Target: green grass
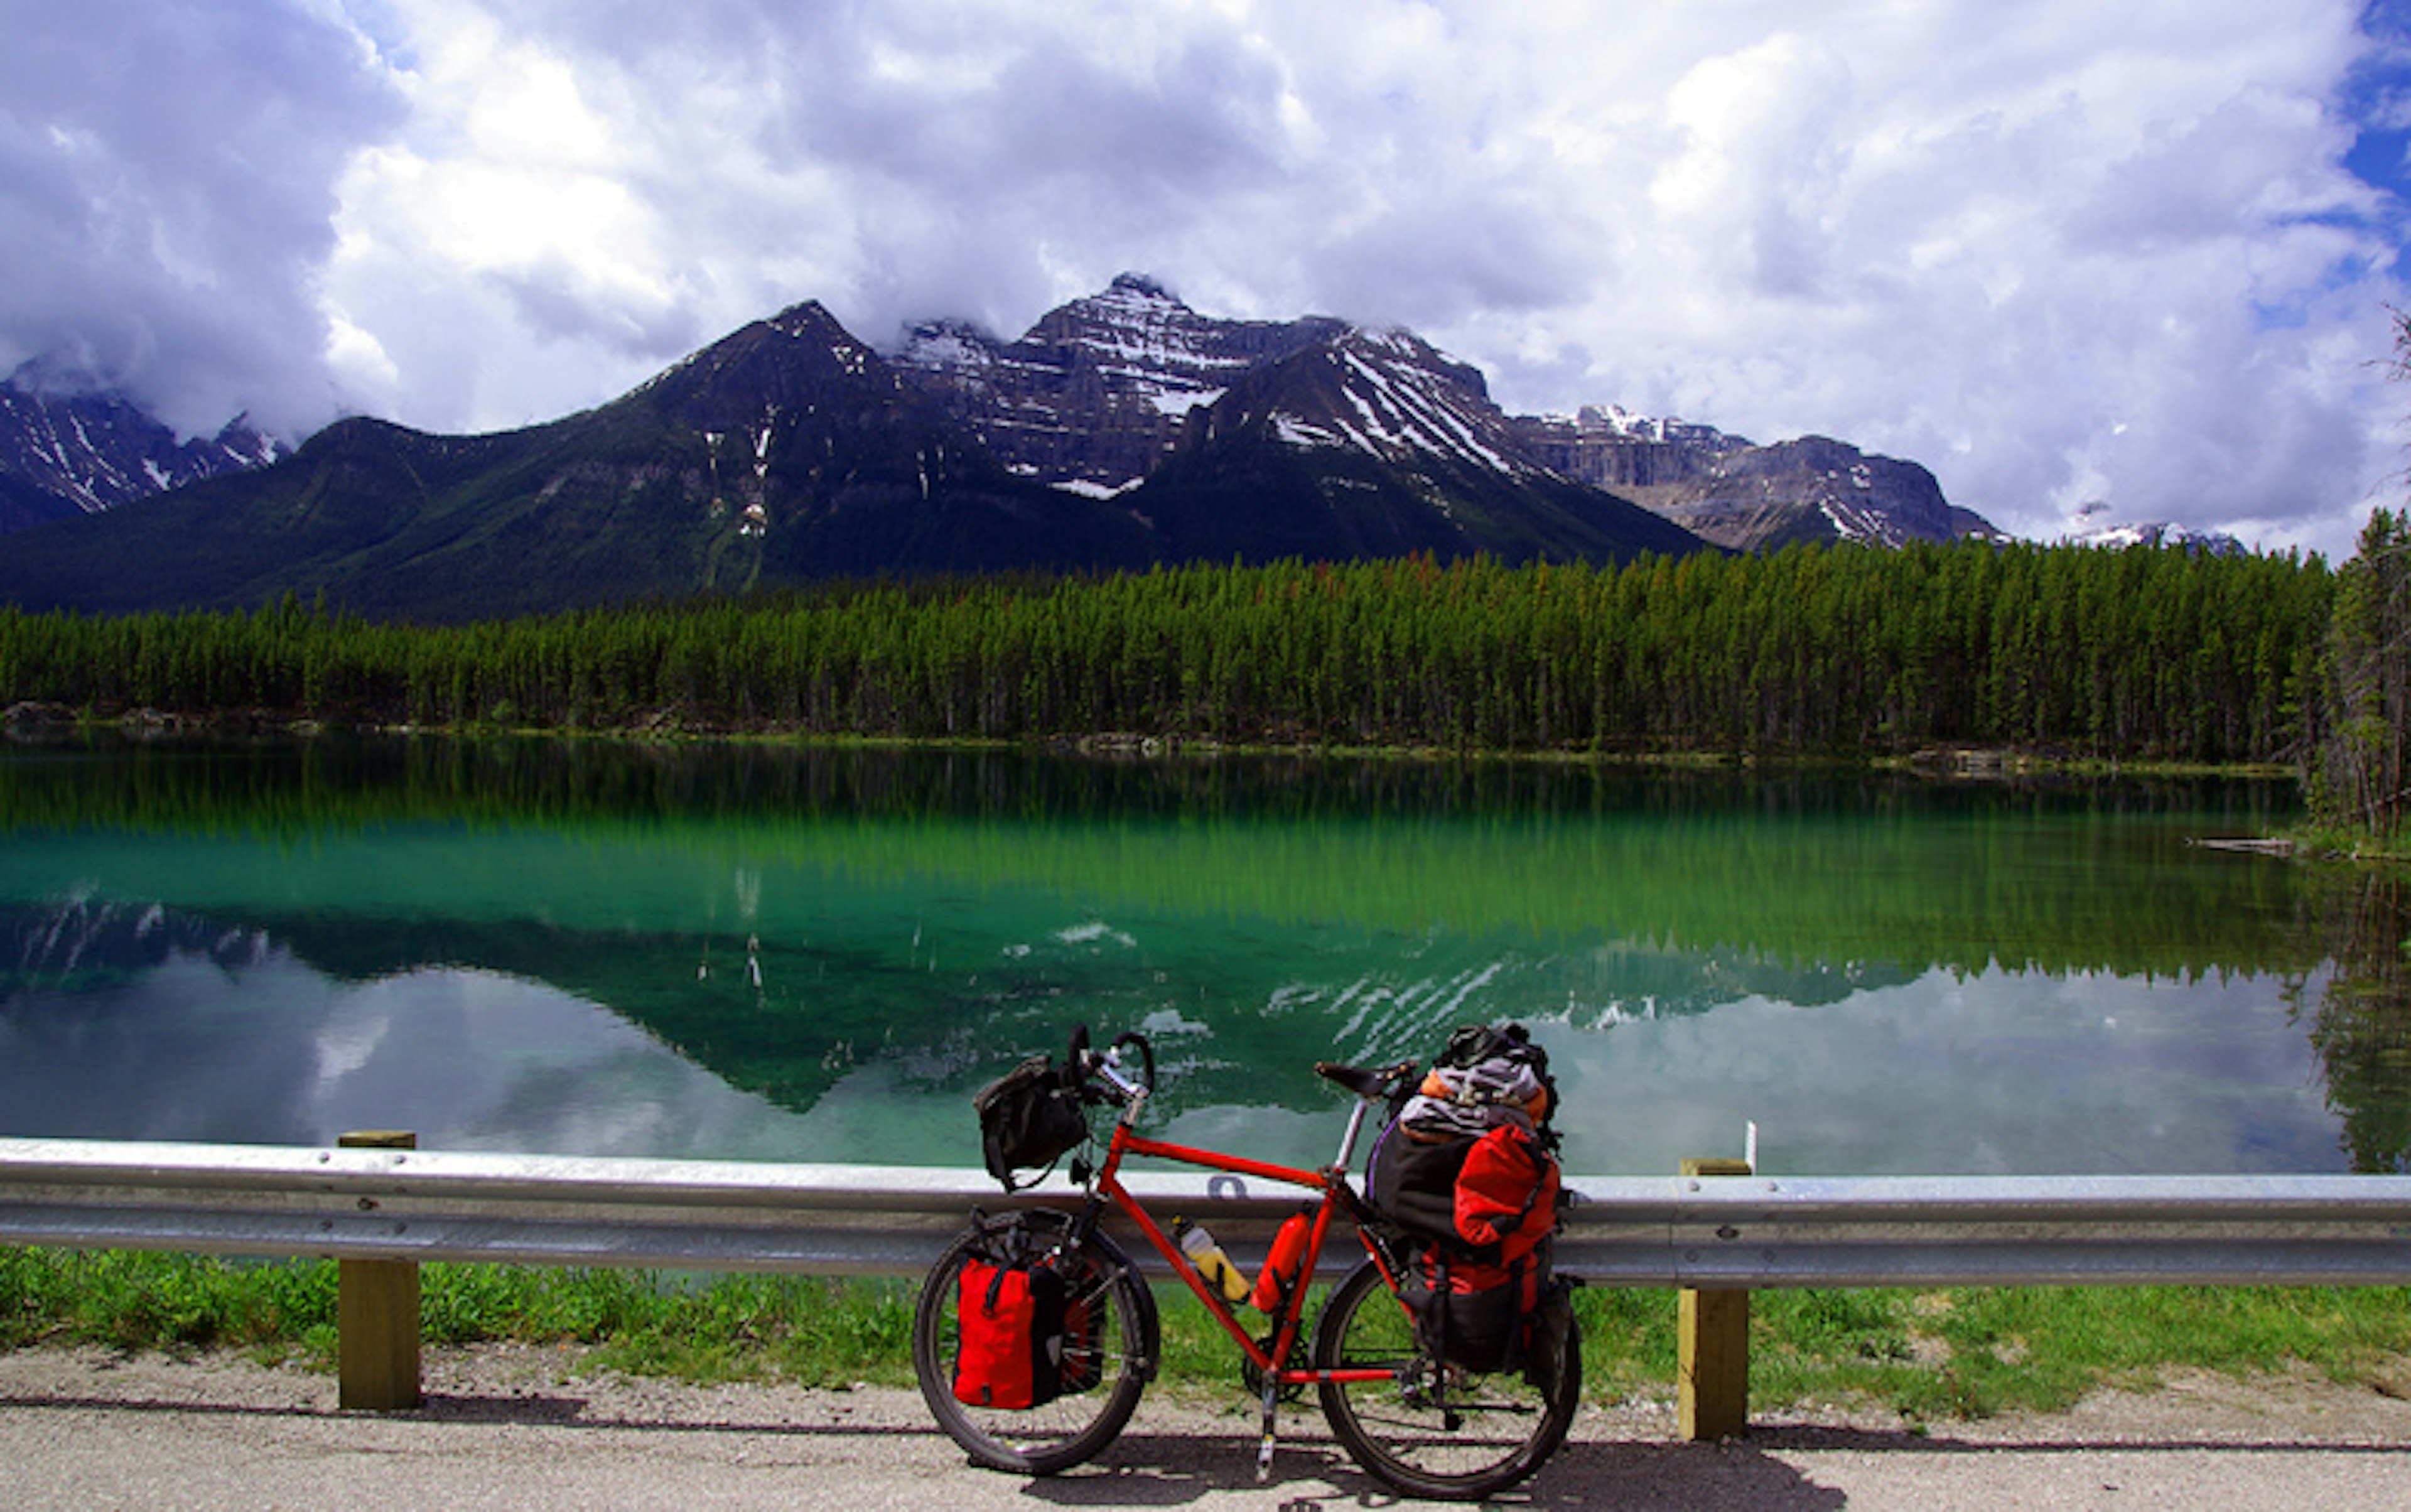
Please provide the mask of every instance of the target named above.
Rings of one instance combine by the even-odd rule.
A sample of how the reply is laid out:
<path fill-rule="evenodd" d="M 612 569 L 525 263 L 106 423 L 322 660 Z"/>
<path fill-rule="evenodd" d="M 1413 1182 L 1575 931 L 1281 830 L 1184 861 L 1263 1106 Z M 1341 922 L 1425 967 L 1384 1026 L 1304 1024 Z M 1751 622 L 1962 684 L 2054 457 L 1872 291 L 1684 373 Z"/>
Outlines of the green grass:
<path fill-rule="evenodd" d="M 1985 1417 L 2010 1409 L 2062 1410 L 2099 1387 L 2153 1389 L 2170 1370 L 2206 1370 L 2241 1377 L 2301 1367 L 2336 1382 L 2399 1387 L 2411 1347 L 2411 1292 L 2404 1288 L 2102 1287 L 1761 1293 L 1752 1298 L 1752 1402 L 1764 1406 L 1808 1401 L 1872 1402 L 1917 1418 Z"/>
<path fill-rule="evenodd" d="M 651 1272 L 431 1263 L 421 1268 L 421 1331 L 427 1344 L 454 1345 L 504 1341 L 579 1344 L 593 1367 L 697 1381 L 782 1379 L 805 1384 L 909 1383 L 912 1288 L 902 1282 L 839 1282 L 800 1276 L 666 1276 Z M 337 1266 L 329 1261 L 254 1264 L 172 1254 L 0 1249 L 0 1349 L 54 1343 L 180 1353 L 223 1348 L 325 1369 L 336 1361 Z"/>
<path fill-rule="evenodd" d="M 2293 1369 L 2399 1392 L 2411 1378 L 2411 1288 L 2106 1287 L 1761 1292 L 1752 1297 L 1752 1410 L 1762 1412 L 1806 1402 L 1884 1407 L 1919 1421 L 2064 1408 L 2104 1385 L 2149 1390 L 2170 1370 L 2205 1370 L 2242 1376 Z M 647 1272 L 432 1264 L 422 1267 L 422 1336 L 432 1346 L 507 1341 L 579 1346 L 586 1367 L 704 1382 L 776 1379 L 808 1385 L 909 1385 L 910 1284 L 747 1275 L 687 1277 Z M 330 1370 L 335 1360 L 336 1268 L 332 1262 L 244 1263 L 177 1255 L 0 1248 L 0 1349 L 69 1343 L 184 1354 L 218 1349 Z M 1592 1288 L 1578 1293 L 1587 1394 L 1600 1401 L 1672 1398 L 1676 1360 L 1675 1299 L 1668 1292 Z M 1193 1396 L 1239 1398 L 1237 1352 L 1198 1303 L 1163 1288 L 1164 1380 Z"/>

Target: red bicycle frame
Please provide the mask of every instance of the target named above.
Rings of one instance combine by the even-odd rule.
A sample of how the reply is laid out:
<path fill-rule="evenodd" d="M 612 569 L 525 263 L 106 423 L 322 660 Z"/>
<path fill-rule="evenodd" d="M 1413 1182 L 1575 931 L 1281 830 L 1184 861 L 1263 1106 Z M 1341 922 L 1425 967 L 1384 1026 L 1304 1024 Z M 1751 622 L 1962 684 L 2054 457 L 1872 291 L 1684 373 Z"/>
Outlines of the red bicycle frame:
<path fill-rule="evenodd" d="M 1255 1339 L 1218 1287 L 1208 1284 L 1178 1246 L 1119 1180 L 1119 1167 L 1126 1155 L 1148 1156 L 1307 1189 L 1320 1194 L 1299 1274 L 1307 1279 L 1315 1275 L 1334 1210 L 1345 1190 L 1346 1163 L 1362 1125 L 1366 1104 L 1360 1099 L 1334 1165 L 1319 1170 L 1287 1167 L 1168 1142 L 1137 1134 L 1131 1124 L 1146 1094 L 1122 1082 L 1127 1100 L 1096 1178 L 1095 1191 L 1135 1223 L 1144 1235 L 1264 1375 L 1267 1387 L 1388 1379 L 1391 1372 L 1379 1368 L 1319 1370 L 1287 1368 L 1302 1329 L 1306 1285 L 1293 1287 L 1284 1301 L 1269 1351 Z M 1398 1281 L 1387 1258 L 1360 1227 L 1358 1236 L 1395 1295 Z"/>

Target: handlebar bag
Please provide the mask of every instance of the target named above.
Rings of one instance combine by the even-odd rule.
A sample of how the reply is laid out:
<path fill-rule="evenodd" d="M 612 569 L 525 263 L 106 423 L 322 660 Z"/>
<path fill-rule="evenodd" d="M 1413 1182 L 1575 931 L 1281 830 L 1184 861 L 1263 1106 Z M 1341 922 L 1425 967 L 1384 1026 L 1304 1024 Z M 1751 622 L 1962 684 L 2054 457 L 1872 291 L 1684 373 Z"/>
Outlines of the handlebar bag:
<path fill-rule="evenodd" d="M 1016 1189 L 1014 1171 L 1047 1168 L 1089 1136 L 1077 1084 L 1045 1055 L 1033 1055 L 978 1093 L 972 1102 L 981 1126 L 986 1169 L 1010 1192 Z"/>

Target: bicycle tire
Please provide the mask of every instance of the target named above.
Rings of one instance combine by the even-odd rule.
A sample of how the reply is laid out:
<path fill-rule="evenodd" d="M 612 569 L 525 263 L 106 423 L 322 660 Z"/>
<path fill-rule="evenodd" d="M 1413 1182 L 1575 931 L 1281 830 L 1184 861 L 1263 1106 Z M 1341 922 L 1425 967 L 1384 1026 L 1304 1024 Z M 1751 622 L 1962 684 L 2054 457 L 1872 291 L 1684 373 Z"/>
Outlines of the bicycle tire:
<path fill-rule="evenodd" d="M 1414 1323 L 1377 1266 L 1368 1260 L 1360 1263 L 1329 1296 L 1317 1329 L 1313 1360 L 1318 1369 L 1385 1367 L 1395 1373 L 1373 1382 L 1325 1382 L 1319 1387 L 1322 1410 L 1337 1439 L 1361 1467 L 1393 1490 L 1439 1500 L 1473 1500 L 1495 1493 L 1531 1475 L 1562 1443 L 1578 1405 L 1581 1390 L 1578 1332 L 1570 1321 L 1563 1367 L 1545 1394 L 1513 1371 L 1482 1375 L 1452 1372 L 1441 1402 L 1428 1399 L 1429 1358 L 1416 1341 Z"/>
<path fill-rule="evenodd" d="M 1036 1475 L 1051 1475 L 1087 1461 L 1113 1443 L 1133 1413 L 1157 1359 L 1159 1329 L 1151 1294 L 1118 1244 L 1096 1231 L 1065 1250 L 1060 1263 L 1071 1298 L 1087 1299 L 1097 1324 L 1095 1337 L 1066 1360 L 1067 1374 L 1077 1373 L 1076 1359 L 1087 1358 L 1096 1384 L 1031 1409 L 986 1408 L 964 1403 L 953 1392 L 953 1374 L 958 1344 L 959 1273 L 966 1261 L 986 1248 L 992 1235 L 1016 1224 L 1030 1226 L 1048 1247 L 1065 1247 L 1075 1220 L 1068 1213 L 1044 1210 L 984 1219 L 957 1237 L 928 1273 L 915 1307 L 912 1348 L 918 1385 L 938 1424 L 981 1466 Z"/>

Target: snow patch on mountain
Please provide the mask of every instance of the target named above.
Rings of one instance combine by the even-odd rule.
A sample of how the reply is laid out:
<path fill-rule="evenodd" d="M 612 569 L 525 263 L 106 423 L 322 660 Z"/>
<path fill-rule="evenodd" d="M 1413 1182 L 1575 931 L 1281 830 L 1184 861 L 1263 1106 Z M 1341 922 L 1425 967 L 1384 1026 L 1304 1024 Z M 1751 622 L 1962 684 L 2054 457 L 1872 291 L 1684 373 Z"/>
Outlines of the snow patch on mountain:
<path fill-rule="evenodd" d="M 1116 485 L 1105 485 L 1079 479 L 1054 485 L 1061 491 L 1082 497 L 1102 501 L 1118 497 L 1138 487 L 1143 479 L 1132 477 Z"/>
<path fill-rule="evenodd" d="M 66 381 L 31 362 L 0 384 L 0 475 L 60 502 L 62 512 L 97 513 L 210 477 L 264 465 L 285 454 L 281 444 L 259 433 L 240 415 L 212 437 L 182 438 L 122 394 L 90 383 Z"/>
<path fill-rule="evenodd" d="M 2200 551 L 2217 555 L 2243 554 L 2248 549 L 2239 538 L 2227 533 L 2197 530 L 2167 521 L 2099 525 L 2062 536 L 2061 544 L 2109 550 L 2122 550 L 2139 546 Z"/>
<path fill-rule="evenodd" d="M 1417 454 L 1457 462 L 1514 477 L 1542 472 L 1518 448 L 1508 422 L 1469 373 L 1408 331 L 1347 331 L 1328 348 L 1337 386 L 1337 401 L 1319 414 L 1284 407 L 1273 416 L 1277 434 L 1287 444 L 1297 448 L 1346 447 L 1392 462 L 1410 462 Z"/>
<path fill-rule="evenodd" d="M 903 377 L 988 446 L 1012 472 L 1090 497 L 1113 496 L 1153 470 L 1173 448 L 1191 412 L 1220 401 L 1234 381 L 1263 361 L 1278 359 L 1340 325 L 1318 319 L 1281 323 L 1232 321 L 1200 316 L 1156 280 L 1126 272 L 1101 293 L 1077 299 L 1045 314 L 1022 335 L 1007 342 L 961 320 L 929 320 L 908 327 L 891 357 Z"/>
<path fill-rule="evenodd" d="M 1158 386 L 1147 396 L 1159 413 L 1175 418 L 1184 417 L 1193 408 L 1211 405 L 1227 391 L 1226 388 L 1202 389 L 1176 389 Z"/>

